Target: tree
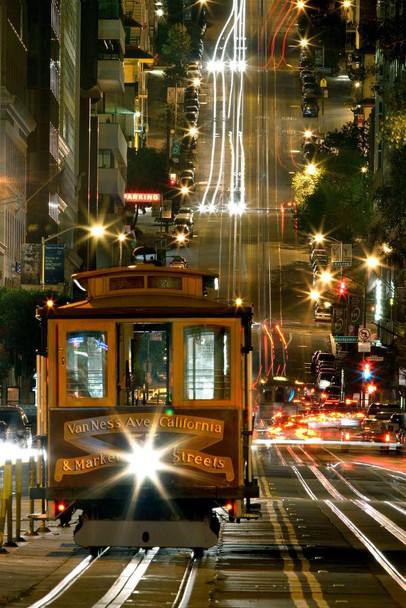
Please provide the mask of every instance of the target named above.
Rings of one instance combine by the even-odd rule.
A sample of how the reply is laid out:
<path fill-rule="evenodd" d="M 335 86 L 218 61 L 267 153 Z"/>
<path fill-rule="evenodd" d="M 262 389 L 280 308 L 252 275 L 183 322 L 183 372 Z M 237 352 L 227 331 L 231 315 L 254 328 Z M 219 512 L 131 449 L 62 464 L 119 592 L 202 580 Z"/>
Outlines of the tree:
<path fill-rule="evenodd" d="M 168 185 L 168 163 L 165 151 L 159 151 L 154 148 L 143 147 L 139 151 L 132 148 L 128 149 L 127 186 L 128 190 L 148 192 L 164 192 Z"/>
<path fill-rule="evenodd" d="M 291 185 L 295 191 L 295 199 L 298 204 L 297 211 L 298 227 L 306 231 L 322 230 L 332 233 L 337 239 L 352 242 L 359 238 L 365 238 L 371 225 L 373 213 L 373 202 L 369 193 L 371 185 L 371 179 L 368 173 L 360 172 L 365 161 L 357 148 L 358 141 L 357 136 L 358 130 L 348 123 L 341 130 L 328 133 L 324 141 L 320 146 L 317 158 L 319 168 L 317 174 L 312 180 L 304 174 L 296 174 Z"/>
<path fill-rule="evenodd" d="M 45 293 L 41 291 L 11 290 L 1 286 L 0 291 L 0 381 L 3 382 L 7 377 L 10 369 L 14 367 L 16 377 L 20 379 L 21 393 L 21 400 L 28 400 L 32 379 L 35 372 L 36 360 L 36 352 L 41 346 L 40 324 L 35 316 L 36 306 L 43 306 L 47 298 Z"/>
<path fill-rule="evenodd" d="M 359 30 L 360 36 L 366 46 L 374 46 L 378 47 L 385 60 L 390 62 L 396 60 L 403 62 L 406 60 L 406 14 L 402 10 L 399 14 L 387 16 L 381 19 L 374 17 L 362 20 L 359 25 Z"/>
<path fill-rule="evenodd" d="M 399 79 L 396 84 L 385 97 L 386 116 L 381 125 L 381 131 L 384 139 L 395 148 L 401 149 L 406 144 L 406 83 Z"/>
<path fill-rule="evenodd" d="M 388 155 L 388 167 L 384 185 L 376 191 L 375 197 L 376 211 L 376 218 L 371 230 L 371 241 L 385 242 L 393 250 L 388 256 L 388 262 L 402 269 L 406 258 L 406 243 L 405 239 L 406 225 L 406 172 L 401 169 L 405 166 L 406 160 L 406 144 L 401 147 L 392 149 Z"/>
<path fill-rule="evenodd" d="M 162 52 L 165 59 L 170 62 L 174 62 L 174 66 L 169 70 L 167 70 L 167 75 L 176 75 L 185 76 L 185 66 L 189 52 L 190 54 L 192 43 L 191 38 L 187 31 L 186 27 L 181 24 L 177 23 L 169 29 L 167 41 L 162 45 Z"/>

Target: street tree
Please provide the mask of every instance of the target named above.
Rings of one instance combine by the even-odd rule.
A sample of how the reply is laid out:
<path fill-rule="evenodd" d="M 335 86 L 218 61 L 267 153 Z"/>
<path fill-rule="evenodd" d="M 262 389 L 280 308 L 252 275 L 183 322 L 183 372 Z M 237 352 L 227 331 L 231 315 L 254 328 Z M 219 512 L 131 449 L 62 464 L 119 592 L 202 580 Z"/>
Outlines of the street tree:
<path fill-rule="evenodd" d="M 0 287 L 0 382 L 4 382 L 7 378 L 11 369 L 14 369 L 14 375 L 21 390 L 21 402 L 28 401 L 28 396 L 33 387 L 31 386 L 36 364 L 36 351 L 41 347 L 41 340 L 40 325 L 35 316 L 36 308 L 45 304 L 47 294 L 38 290 L 14 290 Z"/>
<path fill-rule="evenodd" d="M 406 243 L 405 239 L 406 227 L 406 173 L 402 169 L 406 164 L 406 144 L 399 148 L 395 147 L 389 152 L 387 159 L 387 169 L 385 177 L 385 184 L 376 191 L 375 196 L 376 215 L 374 223 L 371 229 L 371 242 L 386 243 L 392 251 L 388 254 L 388 262 L 400 268 L 404 268 L 406 257 Z"/>
<path fill-rule="evenodd" d="M 162 52 L 165 59 L 174 65 L 166 71 L 167 77 L 184 77 L 186 74 L 185 66 L 187 61 L 188 54 L 190 53 L 192 46 L 192 41 L 186 27 L 178 22 L 169 29 L 167 40 L 162 46 Z"/>
<path fill-rule="evenodd" d="M 345 125 L 342 130 L 329 133 L 321 144 L 317 156 L 316 173 L 313 179 L 304 172 L 295 175 L 292 184 L 295 191 L 295 199 L 297 203 L 297 215 L 298 227 L 305 231 L 326 231 L 334 235 L 337 239 L 352 242 L 359 238 L 366 238 L 372 221 L 373 213 L 373 202 L 370 195 L 371 181 L 370 174 L 361 172 L 365 161 L 357 146 L 357 131 L 353 129 L 351 125 Z"/>
<path fill-rule="evenodd" d="M 167 188 L 168 180 L 168 168 L 167 157 L 164 151 L 160 151 L 154 148 L 144 147 L 138 150 L 129 147 L 127 159 L 128 164 L 127 169 L 127 189 L 130 190 L 146 192 L 162 192 Z"/>

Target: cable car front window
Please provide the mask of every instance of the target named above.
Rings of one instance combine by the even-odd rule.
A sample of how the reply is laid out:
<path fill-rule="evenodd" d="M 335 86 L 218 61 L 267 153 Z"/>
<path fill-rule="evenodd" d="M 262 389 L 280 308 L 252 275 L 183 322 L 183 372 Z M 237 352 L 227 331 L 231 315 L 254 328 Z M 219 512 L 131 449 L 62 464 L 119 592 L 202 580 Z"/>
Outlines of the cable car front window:
<path fill-rule="evenodd" d="M 170 347 L 170 325 L 162 323 L 124 323 L 119 325 L 119 340 L 120 350 L 119 365 L 118 400 L 120 405 L 150 405 L 169 404 L 171 399 L 170 390 L 170 363 L 169 359 Z"/>
<path fill-rule="evenodd" d="M 215 399 L 226 400 L 230 398 L 230 328 L 211 326 L 188 327 L 184 331 L 185 355 L 185 400 L 211 400 Z"/>
<path fill-rule="evenodd" d="M 107 337 L 107 332 L 101 331 L 74 331 L 72 332 L 67 332 L 66 355 L 67 353 L 67 397 L 86 398 L 93 398 L 97 399 L 104 398 L 107 393 L 107 356 L 108 352 Z"/>

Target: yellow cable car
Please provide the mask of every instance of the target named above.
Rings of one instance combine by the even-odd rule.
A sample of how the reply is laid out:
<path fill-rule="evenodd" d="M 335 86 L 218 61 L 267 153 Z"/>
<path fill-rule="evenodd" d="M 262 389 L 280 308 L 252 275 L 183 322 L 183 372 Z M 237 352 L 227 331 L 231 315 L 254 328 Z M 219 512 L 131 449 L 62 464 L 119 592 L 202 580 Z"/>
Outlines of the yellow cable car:
<path fill-rule="evenodd" d="M 39 311 L 47 338 L 47 353 L 39 358 L 40 397 L 38 434 L 48 437 L 48 479 L 44 487 L 32 489 L 32 497 L 47 499 L 54 516 L 80 511 L 80 518 L 74 534 L 77 544 L 92 549 L 109 546 L 160 546 L 206 548 L 216 543 L 219 526 L 217 509 L 222 507 L 231 521 L 238 521 L 252 511 L 251 498 L 258 496 L 258 487 L 252 475 L 251 452 L 252 415 L 251 398 L 251 308 L 225 305 L 217 300 L 216 275 L 198 270 L 141 265 L 84 272 L 73 277 L 87 295 L 82 301 L 58 307 L 46 306 Z"/>

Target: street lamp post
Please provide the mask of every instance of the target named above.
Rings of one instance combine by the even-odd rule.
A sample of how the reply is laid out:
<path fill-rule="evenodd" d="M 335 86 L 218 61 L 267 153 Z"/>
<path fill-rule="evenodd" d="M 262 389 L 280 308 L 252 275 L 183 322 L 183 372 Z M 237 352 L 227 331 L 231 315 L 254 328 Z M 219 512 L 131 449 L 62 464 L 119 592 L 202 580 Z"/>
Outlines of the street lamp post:
<path fill-rule="evenodd" d="M 59 232 L 46 237 L 41 237 L 41 288 L 43 292 L 45 288 L 45 247 L 46 243 L 57 238 L 62 235 L 77 229 L 88 231 L 91 236 L 99 237 L 103 235 L 105 231 L 104 227 L 100 225 L 96 225 L 91 228 L 87 228 L 83 226 L 74 225 Z"/>
<path fill-rule="evenodd" d="M 123 243 L 126 239 L 126 234 L 122 233 L 121 232 L 118 236 L 119 246 L 119 267 L 123 266 L 122 265 L 123 247 Z"/>

